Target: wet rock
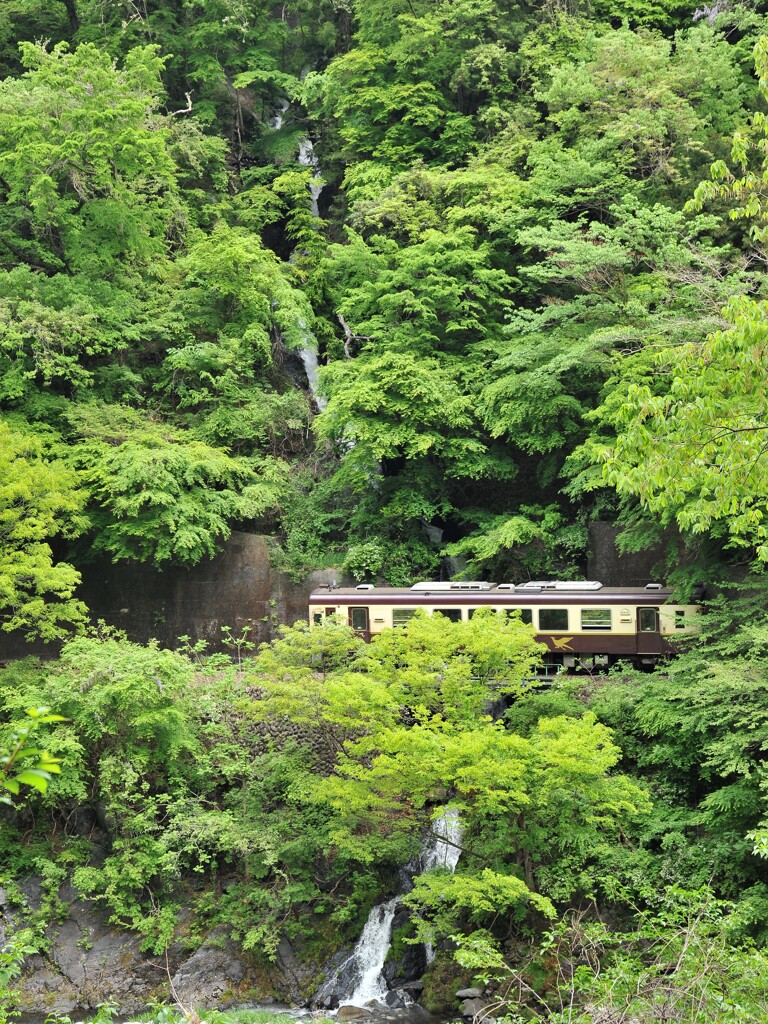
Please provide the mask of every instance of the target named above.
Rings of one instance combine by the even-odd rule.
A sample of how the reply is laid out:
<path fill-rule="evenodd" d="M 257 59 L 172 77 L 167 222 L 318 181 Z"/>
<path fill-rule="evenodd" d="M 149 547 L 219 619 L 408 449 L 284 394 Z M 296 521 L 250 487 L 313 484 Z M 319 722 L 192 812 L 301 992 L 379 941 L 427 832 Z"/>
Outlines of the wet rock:
<path fill-rule="evenodd" d="M 342 1022 L 347 1021 L 354 1021 L 363 1019 L 371 1016 L 371 1011 L 365 1008 L 351 1005 L 340 1006 L 337 1012 L 337 1020 Z"/>
<path fill-rule="evenodd" d="M 425 982 L 420 978 L 407 982 L 398 987 L 401 989 L 410 993 L 417 993 L 423 991 Z"/>
<path fill-rule="evenodd" d="M 335 1009 L 343 999 L 347 997 L 349 992 L 353 991 L 356 978 L 355 966 L 349 963 L 352 949 L 346 948 L 337 952 L 326 965 L 323 972 L 325 979 L 310 1000 L 310 1005 L 323 1009 L 330 1010 Z"/>
<path fill-rule="evenodd" d="M 315 965 L 302 963 L 288 939 L 283 937 L 279 943 L 277 950 L 276 965 L 277 976 L 274 981 L 276 989 L 279 991 L 281 998 L 286 998 L 295 1005 L 300 1005 L 304 1004 L 316 981 L 317 969 Z"/>
<path fill-rule="evenodd" d="M 382 968 L 382 974 L 387 984 L 392 988 L 401 988 L 403 984 L 420 978 L 425 972 L 427 965 L 425 947 L 421 944 L 409 944 L 401 942 L 399 955 L 394 956 L 391 949 Z M 412 934 L 411 917 L 410 912 L 406 910 L 401 910 L 394 917 L 392 929 L 393 936 L 403 933 Z"/>
<path fill-rule="evenodd" d="M 90 901 L 78 898 L 71 887 L 65 884 L 58 894 L 69 910 L 66 919 L 51 925 L 48 932 L 50 945 L 45 954 L 27 958 L 23 974 L 14 987 L 20 991 L 20 1008 L 26 1013 L 42 1016 L 52 1013 L 68 1014 L 77 1009 L 91 1010 L 107 1002 L 114 1002 L 125 1016 L 144 1009 L 148 1003 L 168 1000 L 171 979 L 180 999 L 189 1005 L 217 1005 L 224 1007 L 256 998 L 260 1003 L 275 996 L 293 1004 L 302 1003 L 312 989 L 316 968 L 301 966 L 287 940 L 280 944 L 277 964 L 266 974 L 221 933 L 212 935 L 190 956 L 177 944 L 169 947 L 169 961 L 141 952 L 139 936 L 116 930 L 108 922 L 109 913 Z M 31 879 L 21 885 L 31 910 L 40 906 L 40 888 L 38 880 Z M 0 945 L 6 927 L 16 920 L 17 912 L 0 905 Z"/>
<path fill-rule="evenodd" d="M 386 993 L 385 1000 L 386 1006 L 392 1009 L 405 1009 L 410 1003 L 410 997 L 401 989 L 397 990 L 391 990 Z"/>

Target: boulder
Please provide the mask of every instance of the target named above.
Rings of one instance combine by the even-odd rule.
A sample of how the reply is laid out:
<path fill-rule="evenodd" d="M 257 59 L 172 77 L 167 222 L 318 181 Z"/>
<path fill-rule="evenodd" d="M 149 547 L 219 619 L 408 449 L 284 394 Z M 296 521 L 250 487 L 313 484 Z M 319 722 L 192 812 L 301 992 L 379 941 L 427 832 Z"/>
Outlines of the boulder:
<path fill-rule="evenodd" d="M 479 1014 L 484 1008 L 484 1001 L 480 998 L 464 998 L 460 1011 L 463 1017 L 472 1018 Z"/>
<path fill-rule="evenodd" d="M 371 1011 L 365 1008 L 351 1005 L 344 1005 L 339 1007 L 336 1016 L 337 1020 L 342 1022 L 347 1021 L 354 1021 L 363 1019 L 371 1016 Z"/>
<path fill-rule="evenodd" d="M 214 934 L 208 938 L 190 958 L 183 963 L 173 976 L 171 984 L 177 1000 L 183 1005 L 212 1007 L 222 1005 L 233 1000 L 246 975 L 246 968 L 229 943 L 221 937 Z"/>

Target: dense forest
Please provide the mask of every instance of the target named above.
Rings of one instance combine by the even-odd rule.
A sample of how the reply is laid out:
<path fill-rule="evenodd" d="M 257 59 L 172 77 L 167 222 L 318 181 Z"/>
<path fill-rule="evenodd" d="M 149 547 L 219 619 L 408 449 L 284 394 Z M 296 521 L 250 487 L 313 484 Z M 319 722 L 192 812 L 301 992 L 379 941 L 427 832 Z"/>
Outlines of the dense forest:
<path fill-rule="evenodd" d="M 65 643 L 58 660 L 6 664 L 0 680 L 0 776 L 11 804 L 0 821 L 0 865 L 10 899 L 24 903 L 18 879 L 42 877 L 46 901 L 0 956 L 0 987 L 43 936 L 64 879 L 109 907 L 115 922 L 142 935 L 148 950 L 165 950 L 184 918 L 188 944 L 219 927 L 267 965 L 284 934 L 318 962 L 358 929 L 446 806 L 460 814 L 464 848 L 457 872 L 423 874 L 405 899 L 414 912 L 408 940 L 434 945 L 424 1002 L 444 1007 L 446 978 L 491 978 L 508 1019 L 597 1024 L 670 1020 L 746 1024 L 768 1019 L 768 827 L 768 633 L 763 566 L 768 560 L 766 189 L 768 178 L 768 8 L 727 0 L 697 9 L 674 1 L 342 0 L 2 0 L 0 17 L 0 628 Z M 291 627 L 261 652 L 230 632 L 220 655 L 185 637 L 176 651 L 136 645 L 92 618 L 77 592 L 82 571 L 94 557 L 184 567 L 212 557 L 234 529 L 273 535 L 277 562 L 297 580 L 318 566 L 400 586 L 456 567 L 471 579 L 577 578 L 583 573 L 589 521 L 618 523 L 627 551 L 664 543 L 660 572 L 686 598 L 694 582 L 713 594 L 699 634 L 657 673 L 559 679 L 545 690 L 527 683 L 537 651 L 529 627 L 480 615 L 464 625 L 423 619 L 364 646 L 342 623 Z M 99 819 L 100 851 L 69 823 L 85 807 Z"/>

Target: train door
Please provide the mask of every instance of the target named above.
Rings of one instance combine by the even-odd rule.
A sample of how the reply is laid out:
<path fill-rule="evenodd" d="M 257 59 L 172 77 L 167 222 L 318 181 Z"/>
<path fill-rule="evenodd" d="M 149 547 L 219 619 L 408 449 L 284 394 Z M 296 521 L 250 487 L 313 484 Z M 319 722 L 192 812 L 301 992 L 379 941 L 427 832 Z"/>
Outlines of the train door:
<path fill-rule="evenodd" d="M 349 608 L 349 624 L 354 631 L 363 637 L 366 641 L 370 641 L 369 611 L 368 607 L 363 607 L 357 606 Z"/>
<path fill-rule="evenodd" d="M 662 653 L 662 640 L 660 631 L 659 612 L 658 607 L 638 607 L 637 612 L 637 655 L 654 655 Z"/>

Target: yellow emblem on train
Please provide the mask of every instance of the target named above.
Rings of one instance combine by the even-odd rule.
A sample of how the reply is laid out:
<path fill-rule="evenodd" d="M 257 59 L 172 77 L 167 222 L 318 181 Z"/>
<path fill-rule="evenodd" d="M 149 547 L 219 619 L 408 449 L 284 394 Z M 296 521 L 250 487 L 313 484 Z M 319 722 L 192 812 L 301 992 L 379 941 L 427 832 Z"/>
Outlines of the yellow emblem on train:
<path fill-rule="evenodd" d="M 553 644 L 557 650 L 566 651 L 572 651 L 573 649 L 570 645 L 570 641 L 574 640 L 573 636 L 557 637 L 552 636 L 551 639 Z"/>

